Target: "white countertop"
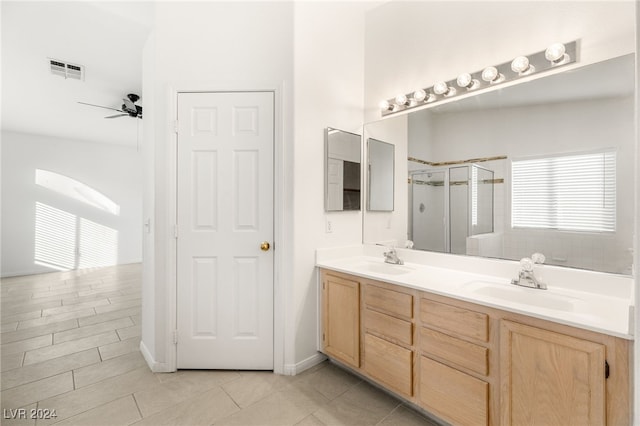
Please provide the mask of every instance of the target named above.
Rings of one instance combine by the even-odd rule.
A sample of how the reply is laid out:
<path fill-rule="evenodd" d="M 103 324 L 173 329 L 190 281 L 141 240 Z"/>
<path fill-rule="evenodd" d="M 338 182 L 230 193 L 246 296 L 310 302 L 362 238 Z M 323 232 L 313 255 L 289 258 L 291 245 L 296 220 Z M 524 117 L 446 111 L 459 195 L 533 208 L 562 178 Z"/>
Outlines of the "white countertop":
<path fill-rule="evenodd" d="M 606 334 L 630 340 L 634 339 L 631 325 L 633 320 L 633 298 L 624 291 L 610 291 L 618 282 L 608 287 L 606 282 L 601 282 L 602 291 L 595 291 L 596 286 L 585 286 L 586 291 L 577 290 L 575 285 L 561 285 L 567 282 L 566 278 L 560 283 L 554 283 L 552 279 L 556 277 L 551 273 L 547 283 L 547 290 L 531 289 L 510 284 L 511 279 L 505 277 L 504 271 L 498 271 L 497 275 L 470 272 L 462 265 L 453 269 L 426 263 L 417 263 L 405 261 L 405 265 L 394 265 L 385 263 L 382 255 L 371 255 L 383 251 L 383 247 L 365 250 L 343 249 L 318 251 L 316 266 L 362 277 L 386 282 L 478 304 Z M 421 260 L 409 251 L 398 250 L 399 256 Z M 517 266 L 510 265 L 515 262 L 508 262 L 508 267 L 514 270 L 513 277 L 517 276 Z M 464 257 L 459 257 L 458 262 L 464 263 Z M 601 280 L 606 280 L 607 274 L 602 274 Z M 611 277 L 615 282 L 619 277 Z M 576 277 L 580 279 L 579 271 Z"/>

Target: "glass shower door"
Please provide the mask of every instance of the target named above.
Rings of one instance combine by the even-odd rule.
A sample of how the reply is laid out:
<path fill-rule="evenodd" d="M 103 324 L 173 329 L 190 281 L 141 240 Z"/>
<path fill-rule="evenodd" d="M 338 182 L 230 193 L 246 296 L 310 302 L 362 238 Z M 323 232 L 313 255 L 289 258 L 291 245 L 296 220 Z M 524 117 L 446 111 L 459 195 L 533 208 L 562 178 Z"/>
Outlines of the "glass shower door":
<path fill-rule="evenodd" d="M 410 237 L 414 243 L 414 248 L 424 250 L 443 252 L 448 252 L 447 213 L 448 200 L 447 185 L 447 171 L 420 171 L 411 173 L 411 202 L 412 206 L 411 213 L 411 233 Z"/>

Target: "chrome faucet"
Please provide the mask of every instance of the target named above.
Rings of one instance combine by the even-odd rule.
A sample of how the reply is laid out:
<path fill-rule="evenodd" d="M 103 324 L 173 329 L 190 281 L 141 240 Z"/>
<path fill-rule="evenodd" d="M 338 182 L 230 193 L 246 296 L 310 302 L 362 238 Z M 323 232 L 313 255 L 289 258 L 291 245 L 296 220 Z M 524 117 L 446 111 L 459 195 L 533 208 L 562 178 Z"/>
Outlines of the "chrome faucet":
<path fill-rule="evenodd" d="M 389 251 L 384 252 L 385 260 L 386 263 L 399 265 L 403 265 L 404 263 L 397 255 L 397 253 L 394 247 L 390 247 Z"/>
<path fill-rule="evenodd" d="M 538 289 L 542 289 L 546 290 L 547 288 L 546 284 L 535 277 L 534 270 L 534 261 L 529 258 L 523 258 L 519 261 L 522 268 L 518 275 L 518 279 L 512 279 L 511 284 L 525 287 Z M 536 261 L 536 263 L 541 263 L 545 261 L 543 260 L 540 262 Z"/>

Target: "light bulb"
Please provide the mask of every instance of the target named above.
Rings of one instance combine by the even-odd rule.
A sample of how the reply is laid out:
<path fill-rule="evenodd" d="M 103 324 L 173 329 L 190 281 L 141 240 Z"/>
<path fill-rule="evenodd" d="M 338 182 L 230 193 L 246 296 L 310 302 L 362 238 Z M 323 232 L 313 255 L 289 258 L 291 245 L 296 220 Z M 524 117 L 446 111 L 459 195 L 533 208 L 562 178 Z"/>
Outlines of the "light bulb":
<path fill-rule="evenodd" d="M 470 74 L 469 73 L 465 73 L 460 75 L 457 77 L 457 82 L 458 86 L 462 88 L 466 87 L 470 85 L 472 79 Z"/>
<path fill-rule="evenodd" d="M 532 73 L 535 69 L 530 63 L 529 59 L 524 56 L 518 56 L 512 61 L 511 65 L 511 69 L 515 72 L 521 75 Z"/>
<path fill-rule="evenodd" d="M 566 59 L 566 49 L 563 43 L 554 43 L 548 47 L 545 51 L 545 58 L 551 62 L 555 64 L 562 62 Z"/>
<path fill-rule="evenodd" d="M 393 108 L 390 103 L 386 100 L 384 100 L 379 103 L 379 106 L 382 111 L 383 110 L 387 111 L 388 110 L 392 110 Z"/>
<path fill-rule="evenodd" d="M 503 76 L 498 71 L 496 67 L 491 66 L 484 69 L 482 73 L 482 79 L 487 82 L 491 83 L 491 84 L 500 82 L 503 80 Z"/>
<path fill-rule="evenodd" d="M 441 95 L 447 92 L 448 90 L 448 85 L 443 81 L 439 81 L 434 84 L 433 89 L 436 94 Z"/>
<path fill-rule="evenodd" d="M 472 78 L 472 76 L 468 73 L 463 73 L 458 76 L 456 81 L 457 85 L 461 88 L 465 88 L 469 90 L 475 89 L 478 85 L 478 81 Z"/>
<path fill-rule="evenodd" d="M 407 96 L 403 94 L 400 94 L 395 97 L 395 101 L 396 105 L 401 106 L 406 106 L 408 101 Z"/>
<path fill-rule="evenodd" d="M 422 89 L 419 89 L 415 91 L 413 95 L 413 99 L 418 102 L 420 102 L 424 101 L 427 96 L 426 92 Z"/>

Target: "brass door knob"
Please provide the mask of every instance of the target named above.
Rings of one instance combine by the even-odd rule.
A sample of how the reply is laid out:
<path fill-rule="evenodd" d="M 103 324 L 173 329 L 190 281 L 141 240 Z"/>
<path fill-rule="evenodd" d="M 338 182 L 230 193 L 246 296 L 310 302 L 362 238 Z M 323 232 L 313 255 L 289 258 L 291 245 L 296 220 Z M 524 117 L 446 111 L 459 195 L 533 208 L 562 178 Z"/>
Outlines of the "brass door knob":
<path fill-rule="evenodd" d="M 268 251 L 270 249 L 270 245 L 269 242 L 265 241 L 263 241 L 260 246 L 260 249 L 263 251 Z"/>

